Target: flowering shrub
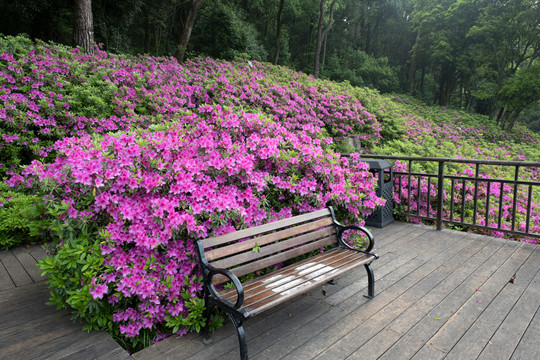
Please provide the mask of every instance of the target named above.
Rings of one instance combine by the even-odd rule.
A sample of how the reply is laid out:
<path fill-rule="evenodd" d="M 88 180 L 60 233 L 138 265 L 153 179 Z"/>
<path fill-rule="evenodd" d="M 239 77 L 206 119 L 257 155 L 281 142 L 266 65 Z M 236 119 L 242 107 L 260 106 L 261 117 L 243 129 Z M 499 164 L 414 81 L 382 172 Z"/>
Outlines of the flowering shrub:
<path fill-rule="evenodd" d="M 201 60 L 180 66 L 175 60 L 148 57 L 134 58 L 115 57 L 98 50 L 92 56 L 68 48 L 23 42 L 23 50 L 0 53 L 0 128 L 3 132 L 0 158 L 9 168 L 8 185 L 41 194 L 47 215 L 53 220 L 50 229 L 59 238 L 53 255 L 39 263 L 49 277 L 52 299 L 59 307 L 69 306 L 88 323 L 86 329 L 106 329 L 133 351 L 168 333 L 198 330 L 207 319 L 202 318 L 203 302 L 197 297 L 201 288 L 197 263 L 193 256 L 193 239 L 220 234 L 313 210 L 332 204 L 343 221 L 358 222 L 383 202 L 373 191 L 374 179 L 355 153 L 347 160 L 334 152 L 333 136 L 358 136 L 366 145 L 378 142 L 380 126 L 355 98 L 327 90 L 322 81 L 310 86 L 312 79 L 291 71 L 279 71 L 268 65 L 256 63 L 252 65 Z M 1 39 L 11 45 L 17 41 Z M 29 165 L 11 169 L 18 164 Z"/>
<path fill-rule="evenodd" d="M 490 121 L 487 116 L 476 115 L 474 116 L 464 111 L 451 110 L 441 107 L 422 105 L 408 98 L 393 96 L 392 101 L 399 107 L 392 109 L 392 115 L 398 118 L 405 131 L 401 138 L 385 142 L 384 146 L 377 146 L 372 150 L 378 154 L 385 154 L 414 156 L 470 158 L 490 160 L 507 160 L 534 161 L 540 159 L 540 136 L 531 132 L 519 125 L 511 132 L 500 130 L 496 125 L 494 121 Z"/>

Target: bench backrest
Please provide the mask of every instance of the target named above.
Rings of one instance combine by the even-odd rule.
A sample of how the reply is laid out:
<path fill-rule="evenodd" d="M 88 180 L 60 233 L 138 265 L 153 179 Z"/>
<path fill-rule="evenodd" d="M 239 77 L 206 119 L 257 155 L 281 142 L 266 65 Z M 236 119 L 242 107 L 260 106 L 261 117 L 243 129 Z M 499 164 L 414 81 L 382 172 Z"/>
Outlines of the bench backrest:
<path fill-rule="evenodd" d="M 325 247 L 329 245 L 337 243 L 336 231 L 331 210 L 327 208 L 317 211 L 230 233 L 197 241 L 199 251 L 203 254 L 202 261 L 216 268 L 224 268 L 229 269 L 238 277 L 248 274 Z M 215 283 L 220 283 L 226 279 L 223 277 L 215 277 Z"/>

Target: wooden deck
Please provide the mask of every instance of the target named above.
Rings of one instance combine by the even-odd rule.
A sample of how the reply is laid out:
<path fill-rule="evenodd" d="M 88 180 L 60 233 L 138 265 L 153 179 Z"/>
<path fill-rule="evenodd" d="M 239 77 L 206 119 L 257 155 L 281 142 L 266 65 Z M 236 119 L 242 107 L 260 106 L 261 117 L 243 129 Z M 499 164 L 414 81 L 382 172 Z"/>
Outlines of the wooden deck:
<path fill-rule="evenodd" d="M 124 350 L 106 333 L 93 332 L 89 334 L 82 331 L 82 324 L 71 322 L 69 310 L 59 311 L 55 307 L 44 304 L 48 301 L 49 293 L 46 284 L 41 277 L 41 270 L 36 266 L 36 262 L 45 256 L 44 250 L 37 245 L 16 248 L 10 251 L 0 251 L 0 359 L 4 360 L 43 359 L 74 359 L 81 360 L 92 359 L 115 360 L 131 360 L 129 354 Z"/>
<path fill-rule="evenodd" d="M 512 359 L 519 360 L 540 359 L 540 247 L 483 236 L 445 230 L 439 232 L 429 227 L 395 222 L 383 229 L 373 229 L 380 258 L 373 263 L 377 281 L 375 299 L 365 299 L 367 281 L 364 269 L 359 269 L 338 280 L 336 285 L 325 285 L 324 289 L 309 292 L 247 321 L 245 325 L 250 359 L 384 359 L 388 360 L 403 359 Z M 238 342 L 230 322 L 213 334 L 213 345 L 204 345 L 197 334 L 190 334 L 181 338 L 171 337 L 129 357 L 106 333 L 86 333 L 81 331 L 81 324 L 72 324 L 67 311 L 58 311 L 52 306 L 44 305 L 48 297 L 47 289 L 34 262 L 44 255 L 39 246 L 0 252 L 0 359 L 130 359 L 138 360 L 173 359 L 239 359 Z"/>
<path fill-rule="evenodd" d="M 426 226 L 395 223 L 381 229 L 373 229 L 377 248 L 381 258 L 373 263 L 376 279 L 376 297 L 370 301 L 364 298 L 367 282 L 364 269 L 360 269 L 338 280 L 336 285 L 325 285 L 325 289 L 310 292 L 249 320 L 245 324 L 250 359 L 327 359 L 331 360 L 350 359 L 430 359 L 512 359 L 519 360 L 540 359 L 540 247 L 521 243 L 447 230 L 440 232 Z M 172 337 L 131 356 L 137 360 L 172 359 L 239 359 L 238 342 L 233 327 L 229 323 L 213 335 L 213 345 L 204 345 L 197 334 L 190 334 L 180 339 Z"/>

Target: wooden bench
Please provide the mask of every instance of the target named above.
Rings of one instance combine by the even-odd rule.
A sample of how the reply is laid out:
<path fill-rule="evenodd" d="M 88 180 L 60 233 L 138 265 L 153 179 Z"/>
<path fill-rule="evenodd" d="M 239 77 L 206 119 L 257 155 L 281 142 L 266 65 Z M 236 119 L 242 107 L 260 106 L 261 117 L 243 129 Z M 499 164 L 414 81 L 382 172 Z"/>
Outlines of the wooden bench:
<path fill-rule="evenodd" d="M 336 221 L 333 209 L 329 208 L 218 236 L 197 241 L 196 248 L 203 274 L 206 311 L 206 319 L 210 318 L 212 307 L 217 306 L 225 310 L 236 327 L 242 360 L 248 358 L 243 322 L 248 318 L 275 306 L 295 296 L 326 283 L 364 264 L 368 277 L 368 298 L 374 297 L 374 275 L 370 263 L 379 256 L 371 251 L 374 245 L 373 236 L 366 228 L 355 226 L 344 226 Z M 312 254 L 316 254 L 242 283 L 239 278 L 300 257 Z M 361 250 L 351 246 L 353 237 L 345 235 L 349 232 L 360 232 L 366 244 Z M 208 321 L 203 333 L 204 339 L 209 340 Z"/>

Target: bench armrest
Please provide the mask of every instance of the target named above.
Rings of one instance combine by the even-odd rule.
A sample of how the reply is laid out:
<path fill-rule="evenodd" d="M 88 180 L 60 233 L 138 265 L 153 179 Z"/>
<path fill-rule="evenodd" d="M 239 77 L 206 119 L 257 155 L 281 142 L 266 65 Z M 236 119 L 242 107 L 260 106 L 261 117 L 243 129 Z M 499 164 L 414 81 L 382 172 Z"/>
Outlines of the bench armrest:
<path fill-rule="evenodd" d="M 244 292 L 243 287 L 238 277 L 228 270 L 226 269 L 214 268 L 212 267 L 209 272 L 207 276 L 206 281 L 209 290 L 215 298 L 226 304 L 231 304 L 229 301 L 221 297 L 214 287 L 213 284 L 213 277 L 216 275 L 221 275 L 226 277 L 231 280 L 236 290 L 237 294 L 237 299 L 236 304 L 232 305 L 235 309 L 239 309 L 242 305 L 244 300 Z"/>
<path fill-rule="evenodd" d="M 367 253 L 374 255 L 375 254 L 370 253 L 374 246 L 374 240 L 373 236 L 369 230 L 367 228 L 353 225 L 344 226 L 340 225 L 339 227 L 338 225 L 337 235 L 339 243 L 344 246 L 350 249 Z M 352 247 L 342 239 L 342 236 L 345 231 L 350 229 L 359 230 L 365 234 L 368 237 L 369 243 L 366 249 L 362 250 L 356 249 Z"/>

